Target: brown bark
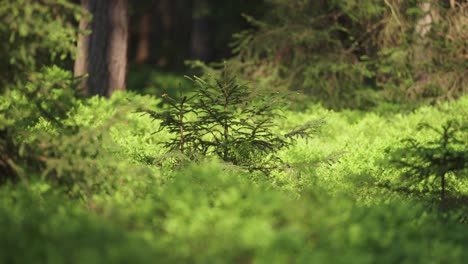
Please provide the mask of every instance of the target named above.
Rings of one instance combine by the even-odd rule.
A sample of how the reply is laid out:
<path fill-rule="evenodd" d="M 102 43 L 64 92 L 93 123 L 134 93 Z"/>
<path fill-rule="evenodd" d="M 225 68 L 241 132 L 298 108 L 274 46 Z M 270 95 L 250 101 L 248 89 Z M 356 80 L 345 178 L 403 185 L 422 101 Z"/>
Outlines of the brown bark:
<path fill-rule="evenodd" d="M 88 80 L 82 85 L 88 95 L 93 95 L 110 96 L 114 90 L 124 90 L 126 87 L 126 75 L 127 61 L 128 29 L 127 0 L 101 0 L 97 1 L 81 0 L 82 6 L 94 16 L 90 24 L 85 22 L 79 24 L 84 28 L 89 29 L 93 32 L 88 36 L 81 36 L 78 43 L 79 54 L 75 63 L 75 76 L 81 76 L 88 72 Z"/>
<path fill-rule="evenodd" d="M 82 31 L 78 37 L 77 52 L 74 67 L 74 77 L 80 77 L 85 78 L 88 71 L 88 56 L 89 34 L 85 34 L 85 30 L 89 29 L 90 18 L 86 17 L 82 17 L 80 21 L 79 26 L 80 31 Z M 89 0 L 81 0 L 81 6 L 83 10 L 89 10 Z M 84 80 L 78 85 L 78 90 L 85 93 L 86 87 L 86 80 Z"/>
<path fill-rule="evenodd" d="M 151 30 L 151 24 L 150 13 L 146 12 L 141 19 L 139 27 L 138 44 L 136 54 L 135 62 L 139 64 L 145 63 L 148 61 L 150 53 L 150 42 L 151 36 L 150 38 Z"/>
<path fill-rule="evenodd" d="M 126 88 L 127 55 L 128 43 L 128 13 L 127 15 L 128 4 L 127 0 L 113 0 L 111 6 L 111 24 L 112 31 L 110 43 L 109 60 L 110 81 L 108 95 L 109 95 L 116 90 L 125 90 Z"/>

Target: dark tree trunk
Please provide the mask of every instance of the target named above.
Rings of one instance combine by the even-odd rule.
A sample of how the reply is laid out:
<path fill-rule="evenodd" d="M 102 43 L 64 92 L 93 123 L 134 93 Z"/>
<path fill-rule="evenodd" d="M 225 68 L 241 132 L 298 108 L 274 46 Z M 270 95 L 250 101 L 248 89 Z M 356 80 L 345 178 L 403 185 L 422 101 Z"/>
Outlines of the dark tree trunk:
<path fill-rule="evenodd" d="M 209 7 L 207 0 L 194 0 L 194 7 L 193 5 L 194 12 L 192 24 L 192 32 L 191 45 L 192 59 L 198 59 L 196 60 L 206 61 L 210 60 L 211 56 L 209 44 L 210 30 L 210 23 L 209 18 L 205 10 Z"/>
<path fill-rule="evenodd" d="M 89 29 L 92 31 L 91 35 L 85 36 L 81 36 L 78 43 L 78 55 L 75 64 L 75 76 L 81 76 L 87 73 L 88 77 L 87 81 L 82 84 L 82 89 L 86 90 L 87 94 L 92 95 L 110 96 L 113 91 L 126 89 L 126 77 L 127 59 L 128 31 L 127 0 L 101 0 L 97 1 L 81 0 L 82 6 L 92 14 L 94 19 L 89 23 L 85 21 L 79 23 L 82 29 Z"/>
<path fill-rule="evenodd" d="M 170 62 L 171 52 L 173 43 L 171 43 L 170 33 L 174 25 L 172 14 L 173 9 L 172 7 L 173 3 L 169 0 L 159 0 L 157 4 L 156 17 L 157 17 L 156 22 L 154 33 L 152 36 L 153 42 L 159 42 L 158 47 L 155 51 L 154 55 L 157 66 L 166 67 Z"/>
<path fill-rule="evenodd" d="M 138 39 L 135 62 L 139 64 L 142 64 L 147 62 L 149 58 L 150 53 L 151 27 L 151 13 L 149 12 L 145 12 L 140 21 L 138 33 Z"/>

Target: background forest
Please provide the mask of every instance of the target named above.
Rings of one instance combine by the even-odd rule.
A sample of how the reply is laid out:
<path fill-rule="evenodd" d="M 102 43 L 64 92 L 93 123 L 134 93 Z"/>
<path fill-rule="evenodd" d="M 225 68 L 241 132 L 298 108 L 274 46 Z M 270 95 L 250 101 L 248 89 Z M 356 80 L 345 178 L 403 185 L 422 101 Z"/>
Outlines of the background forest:
<path fill-rule="evenodd" d="M 468 258 L 468 76 L 468 0 L 254 0 L 248 1 L 220 0 L 98 0 L 4 0 L 0 1 L 0 237 L 0 263 L 355 263 L 465 263 Z"/>

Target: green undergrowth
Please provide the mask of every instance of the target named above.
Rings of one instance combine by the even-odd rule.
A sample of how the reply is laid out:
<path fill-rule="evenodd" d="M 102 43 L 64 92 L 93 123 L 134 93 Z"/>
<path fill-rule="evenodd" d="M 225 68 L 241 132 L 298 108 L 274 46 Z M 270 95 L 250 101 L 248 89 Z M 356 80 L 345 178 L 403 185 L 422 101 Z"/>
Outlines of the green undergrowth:
<path fill-rule="evenodd" d="M 162 99 L 130 93 L 117 93 L 111 99 L 95 98 L 75 101 L 61 122 L 75 128 L 74 132 L 66 135 L 44 118 L 26 128 L 17 140 L 26 146 L 47 139 L 41 171 L 25 171 L 18 184 L 6 183 L 0 187 L 0 263 L 255 263 L 464 263 L 468 257 L 467 204 L 460 202 L 468 196 L 467 168 L 447 174 L 447 194 L 455 203 L 441 209 L 436 196 L 425 188 L 409 185 L 404 169 L 393 165 L 390 148 L 404 147 L 404 139 L 411 137 L 423 142 L 438 138 L 430 131 L 418 130 L 418 124 L 423 122 L 439 128 L 451 119 L 466 125 L 468 96 L 453 103 L 422 107 L 407 113 L 390 113 L 347 111 L 335 112 L 314 104 L 301 112 L 283 110 L 285 118 L 277 120 L 278 129 L 285 133 L 309 120 L 324 118 L 326 123 L 313 138 L 297 139 L 295 144 L 276 153 L 289 166 L 268 175 L 252 172 L 210 156 L 190 160 L 181 158 L 177 152 L 167 152 L 162 143 L 171 139 L 170 132 L 158 131 L 159 123 L 136 111 L 140 108 L 153 106 L 155 112 Z M 456 133 L 461 141 L 468 142 L 467 131 L 462 129 Z"/>

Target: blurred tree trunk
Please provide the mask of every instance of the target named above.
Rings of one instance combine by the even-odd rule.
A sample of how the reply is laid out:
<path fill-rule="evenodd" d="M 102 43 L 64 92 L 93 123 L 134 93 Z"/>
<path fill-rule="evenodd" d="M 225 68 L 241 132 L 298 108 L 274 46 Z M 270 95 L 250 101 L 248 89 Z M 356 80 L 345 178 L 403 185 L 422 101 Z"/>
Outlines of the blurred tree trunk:
<path fill-rule="evenodd" d="M 424 15 L 416 21 L 415 32 L 417 39 L 415 43 L 414 50 L 414 54 L 415 64 L 418 68 L 423 69 L 425 64 L 431 59 L 431 55 L 430 51 L 426 46 L 428 40 L 426 36 L 431 29 L 432 28 L 433 18 L 431 14 L 433 10 L 433 3 L 431 3 L 431 0 L 428 0 L 420 3 L 419 7 Z M 427 79 L 426 73 L 424 73 L 424 70 L 416 70 L 420 72 L 418 74 L 418 79 Z"/>
<path fill-rule="evenodd" d="M 142 64 L 147 62 L 149 58 L 150 54 L 151 32 L 151 13 L 147 11 L 148 12 L 145 12 L 140 21 L 139 28 L 138 37 L 138 41 L 136 49 L 137 49 L 136 54 L 135 62 L 138 64 Z"/>
<path fill-rule="evenodd" d="M 81 0 L 82 7 L 92 14 L 93 18 L 91 22 L 84 21 L 80 22 L 80 29 L 88 29 L 93 32 L 87 36 L 80 36 L 78 43 L 78 54 L 76 59 L 74 72 L 75 76 L 81 76 L 88 74 L 87 80 L 83 83 L 81 87 L 89 95 L 93 95 L 110 96 L 114 90 L 124 90 L 126 87 L 126 77 L 127 59 L 128 31 L 127 0 L 101 0 L 97 1 Z"/>
<path fill-rule="evenodd" d="M 416 68 L 417 79 L 427 79 L 427 75 L 424 70 L 420 70 L 425 68 L 424 66 L 430 59 L 431 54 L 430 53 L 426 46 L 428 40 L 426 34 L 430 31 L 432 27 L 433 19 L 431 14 L 432 8 L 433 9 L 431 0 L 430 0 L 419 3 L 419 7 L 424 15 L 416 21 L 415 31 L 416 37 L 416 41 L 413 48 L 414 53 L 414 57 Z"/>
<path fill-rule="evenodd" d="M 161 43 L 158 45 L 159 49 L 155 51 L 155 59 L 158 66 L 164 67 L 170 64 L 170 60 L 172 56 L 170 56 L 172 48 L 170 47 L 171 43 L 171 30 L 173 29 L 174 23 L 172 14 L 173 10 L 172 5 L 174 4 L 169 0 L 159 0 L 157 4 L 157 26 L 155 31 L 153 35 L 153 40 Z"/>
<path fill-rule="evenodd" d="M 79 35 L 78 40 L 77 49 L 77 53 L 74 66 L 74 77 L 84 77 L 88 72 L 88 49 L 90 36 L 83 32 Z M 82 31 L 89 29 L 89 25 L 90 21 L 88 17 L 81 17 L 79 25 L 79 29 Z M 81 6 L 83 10 L 89 11 L 89 0 L 81 0 Z M 86 81 L 83 80 L 79 85 L 78 90 L 84 93 L 86 92 Z"/>
<path fill-rule="evenodd" d="M 436 11 L 437 7 L 433 0 L 427 0 L 419 3 L 419 8 L 423 14 L 415 23 L 415 30 L 414 32 L 416 40 L 414 43 L 412 48 L 413 52 L 413 63 L 412 61 L 414 83 L 412 85 L 406 92 L 407 96 L 411 99 L 416 100 L 422 97 L 428 86 L 431 81 L 431 74 L 428 73 L 427 69 L 427 65 L 431 64 L 432 59 L 434 55 L 432 49 L 428 45 L 429 40 L 427 34 L 431 31 L 434 21 L 433 15 Z"/>
<path fill-rule="evenodd" d="M 423 39 L 424 39 L 426 34 L 431 30 L 433 20 L 432 17 L 431 12 L 432 8 L 432 4 L 429 0 L 424 2 L 420 3 L 420 8 L 424 15 L 424 16 L 419 19 L 416 24 L 416 29 L 415 27 L 416 32 L 422 40 Z"/>
<path fill-rule="evenodd" d="M 209 14 L 209 6 L 207 0 L 193 0 L 193 15 L 192 30 L 191 45 L 192 59 L 207 61 L 211 58 L 209 42 L 210 33 L 209 22 L 208 12 Z"/>

